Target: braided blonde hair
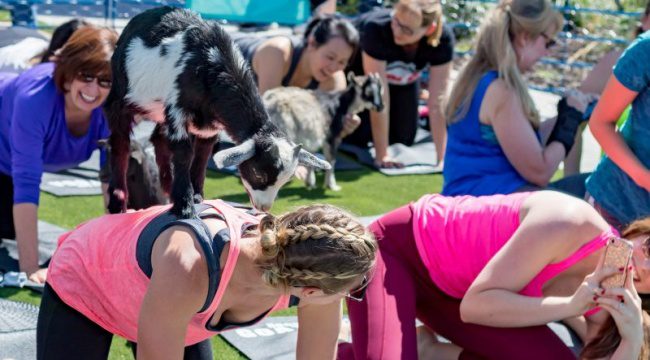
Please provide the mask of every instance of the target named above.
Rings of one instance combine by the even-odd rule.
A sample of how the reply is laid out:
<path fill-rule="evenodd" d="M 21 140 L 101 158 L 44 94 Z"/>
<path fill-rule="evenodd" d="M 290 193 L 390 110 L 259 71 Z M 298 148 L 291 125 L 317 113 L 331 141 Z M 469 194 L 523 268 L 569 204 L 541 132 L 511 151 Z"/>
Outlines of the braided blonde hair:
<path fill-rule="evenodd" d="M 343 291 L 361 276 L 365 275 L 374 265 L 377 247 L 375 239 L 361 224 L 345 211 L 329 205 L 310 205 L 298 209 L 277 218 L 271 215 L 264 217 L 259 225 L 259 229 L 263 256 L 259 263 L 262 270 L 264 281 L 271 286 L 283 288 L 308 286 L 318 288 L 329 294 Z"/>

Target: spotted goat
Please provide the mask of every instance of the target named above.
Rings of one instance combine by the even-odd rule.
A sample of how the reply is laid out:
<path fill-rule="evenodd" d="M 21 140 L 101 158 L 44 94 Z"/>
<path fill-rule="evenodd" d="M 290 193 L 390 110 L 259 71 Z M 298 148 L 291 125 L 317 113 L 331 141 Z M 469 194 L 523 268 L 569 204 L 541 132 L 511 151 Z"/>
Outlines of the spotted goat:
<path fill-rule="evenodd" d="M 223 129 L 238 145 L 218 153 L 213 157 L 218 167 L 238 166 L 244 186 L 256 208 L 263 211 L 269 210 L 281 186 L 289 180 L 298 164 L 327 169 L 329 165 L 290 141 L 282 130 L 270 122 L 250 70 L 228 35 L 216 22 L 203 21 L 198 15 L 188 10 L 169 7 L 161 7 L 140 13 L 128 23 L 119 40 L 112 59 L 113 84 L 104 107 L 110 126 L 111 164 L 113 177 L 110 190 L 109 212 L 125 212 L 127 196 L 126 177 L 129 149 L 129 136 L 136 114 L 158 122 L 151 138 L 160 172 L 161 185 L 173 203 L 172 212 L 182 218 L 189 218 L 195 215 L 192 203 L 201 201 L 206 167 L 219 131 Z"/>

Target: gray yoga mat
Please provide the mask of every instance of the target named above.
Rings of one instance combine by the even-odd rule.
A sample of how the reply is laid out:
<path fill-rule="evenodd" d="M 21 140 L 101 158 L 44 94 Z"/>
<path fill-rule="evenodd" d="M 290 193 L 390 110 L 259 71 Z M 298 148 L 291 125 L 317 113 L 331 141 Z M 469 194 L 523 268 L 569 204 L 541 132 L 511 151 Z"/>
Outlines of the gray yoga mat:
<path fill-rule="evenodd" d="M 38 307 L 30 304 L 0 299 L 0 359 L 27 360 L 32 360 L 36 358 L 36 328 L 38 313 Z"/>
<path fill-rule="evenodd" d="M 390 176 L 401 175 L 433 174 L 442 172 L 442 167 L 436 165 L 437 157 L 435 147 L 431 139 L 430 133 L 425 130 L 419 129 L 416 135 L 415 144 L 408 146 L 399 143 L 388 146 L 388 154 L 395 160 L 404 164 L 403 168 L 399 168 L 391 169 L 385 168 L 377 169 L 382 173 Z M 349 144 L 343 143 L 339 149 L 352 155 L 361 163 L 372 168 L 375 168 L 374 162 L 375 148 L 364 148 Z"/>
<path fill-rule="evenodd" d="M 251 360 L 284 360 L 295 359 L 295 349 L 297 337 L 298 322 L 296 316 L 289 316 L 287 317 L 270 317 L 266 318 L 254 326 L 224 332 L 221 335 L 226 341 L 236 348 Z M 577 354 L 581 348 L 581 343 L 574 333 L 563 325 L 558 323 L 552 323 L 548 325 L 565 343 L 570 348 Z M 341 341 L 350 341 L 350 333 L 340 334 Z M 344 317 L 343 322 L 349 324 L 347 317 Z M 440 338 L 441 341 L 447 342 L 447 340 Z"/>
<path fill-rule="evenodd" d="M 92 154 L 90 159 L 71 169 L 65 170 L 56 173 L 44 172 L 41 181 L 40 189 L 53 195 L 58 196 L 96 195 L 101 195 L 101 184 L 99 180 L 99 149 Z"/>
<path fill-rule="evenodd" d="M 40 220 L 38 221 L 39 257 L 39 263 L 42 264 L 46 263 L 52 256 L 56 248 L 58 239 L 66 230 L 62 228 Z M 14 271 L 18 271 L 18 260 L 17 249 L 15 240 L 3 239 L 0 245 L 0 272 Z"/>
<path fill-rule="evenodd" d="M 100 151 L 96 149 L 88 160 L 80 164 L 74 168 L 54 173 L 45 172 L 42 177 L 40 189 L 56 196 L 100 195 L 102 193 L 99 179 L 100 163 Z M 153 148 L 149 145 L 148 140 L 156 124 L 150 121 L 142 121 L 132 128 L 131 141 L 138 141 L 142 147 L 153 153 Z"/>

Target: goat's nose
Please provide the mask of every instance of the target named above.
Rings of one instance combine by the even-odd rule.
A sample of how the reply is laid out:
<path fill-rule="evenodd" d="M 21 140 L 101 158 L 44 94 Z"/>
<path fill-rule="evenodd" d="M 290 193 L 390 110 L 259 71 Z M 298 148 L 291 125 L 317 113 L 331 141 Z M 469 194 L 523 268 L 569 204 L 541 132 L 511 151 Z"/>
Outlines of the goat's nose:
<path fill-rule="evenodd" d="M 253 205 L 256 210 L 263 212 L 267 212 L 271 209 L 272 205 L 272 204 L 263 203 L 253 202 Z"/>

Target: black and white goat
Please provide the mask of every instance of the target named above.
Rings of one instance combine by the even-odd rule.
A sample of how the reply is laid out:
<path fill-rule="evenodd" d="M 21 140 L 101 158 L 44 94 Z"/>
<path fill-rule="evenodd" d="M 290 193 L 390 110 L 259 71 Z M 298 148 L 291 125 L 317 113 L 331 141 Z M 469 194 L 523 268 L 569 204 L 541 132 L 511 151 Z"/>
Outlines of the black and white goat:
<path fill-rule="evenodd" d="M 331 164 L 325 175 L 325 187 L 337 191 L 341 189 L 336 183 L 334 172 L 337 151 L 341 141 L 341 133 L 343 129 L 344 118 L 349 115 L 354 115 L 366 109 L 381 111 L 384 106 L 382 98 L 383 87 L 380 79 L 377 74 L 356 77 L 350 72 L 347 77 L 348 85 L 346 89 L 335 92 L 312 91 L 294 87 L 275 88 L 264 93 L 263 100 L 272 122 L 285 130 L 290 140 L 302 144 L 308 151 L 317 151 L 322 148 L 326 159 Z M 315 175 L 313 169 L 309 167 L 309 172 L 305 180 L 306 185 L 309 189 L 315 187 Z"/>
<path fill-rule="evenodd" d="M 329 168 L 328 164 L 294 144 L 269 120 L 250 70 L 227 34 L 217 23 L 204 21 L 196 14 L 187 10 L 169 7 L 162 7 L 143 12 L 132 19 L 123 31 L 112 59 L 113 84 L 104 107 L 111 129 L 111 163 L 113 178 L 109 204 L 109 212 L 123 212 L 128 197 L 126 181 L 129 147 L 129 136 L 135 115 L 141 115 L 159 123 L 150 138 L 156 149 L 156 160 L 160 169 L 161 186 L 170 196 L 173 203 L 172 212 L 183 219 L 195 216 L 192 202 L 201 201 L 206 168 L 218 131 L 224 129 L 238 145 L 213 156 L 218 167 L 238 165 L 242 180 L 254 206 L 265 212 L 271 207 L 280 187 L 290 179 L 298 163 L 311 167 Z"/>

